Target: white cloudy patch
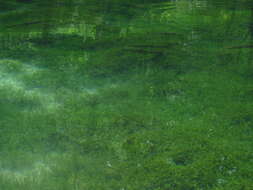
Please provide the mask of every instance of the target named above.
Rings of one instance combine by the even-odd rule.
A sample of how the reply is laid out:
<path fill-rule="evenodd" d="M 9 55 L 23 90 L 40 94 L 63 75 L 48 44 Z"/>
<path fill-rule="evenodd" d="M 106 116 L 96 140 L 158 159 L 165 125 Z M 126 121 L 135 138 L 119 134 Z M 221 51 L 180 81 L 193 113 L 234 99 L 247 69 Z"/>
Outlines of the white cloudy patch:
<path fill-rule="evenodd" d="M 38 101 L 38 103 L 40 103 L 42 109 L 47 109 L 45 110 L 51 111 L 58 108 L 61 105 L 56 101 L 55 94 L 53 93 L 46 92 L 39 89 L 31 89 L 27 88 L 25 84 L 22 80 L 23 76 L 36 74 L 37 72 L 41 71 L 41 69 L 27 64 L 17 63 L 16 61 L 6 60 L 1 60 L 0 63 L 0 90 L 5 91 L 8 95 L 9 93 L 9 99 L 13 98 L 13 99 L 17 98 L 24 97 L 28 99 Z M 14 73 L 9 70 L 6 70 L 6 67 L 5 62 L 9 64 L 9 65 L 13 63 L 13 64 L 20 65 L 18 70 Z"/>
<path fill-rule="evenodd" d="M 6 181 L 14 182 L 19 184 L 23 184 L 29 182 L 36 182 L 38 183 L 46 177 L 52 173 L 52 169 L 46 164 L 42 162 L 38 161 L 34 163 L 31 168 L 28 168 L 20 170 L 4 169 L 0 169 L 0 178 Z"/>

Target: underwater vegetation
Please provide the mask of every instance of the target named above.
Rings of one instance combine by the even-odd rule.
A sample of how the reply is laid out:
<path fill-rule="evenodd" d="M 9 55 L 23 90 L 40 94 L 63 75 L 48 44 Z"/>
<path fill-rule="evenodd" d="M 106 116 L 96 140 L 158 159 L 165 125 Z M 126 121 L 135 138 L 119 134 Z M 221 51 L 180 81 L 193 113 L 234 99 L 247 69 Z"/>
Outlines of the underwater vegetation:
<path fill-rule="evenodd" d="M 75 1 L 29 1 L 22 0 L 4 2 L 0 7 L 0 30 L 0 129 L 0 190 L 83 190 L 88 189 L 103 190 L 253 190 L 253 105 L 252 18 L 252 10 L 248 6 L 248 1 L 184 1 L 141 1 L 127 0 L 91 1 L 87 0 Z"/>

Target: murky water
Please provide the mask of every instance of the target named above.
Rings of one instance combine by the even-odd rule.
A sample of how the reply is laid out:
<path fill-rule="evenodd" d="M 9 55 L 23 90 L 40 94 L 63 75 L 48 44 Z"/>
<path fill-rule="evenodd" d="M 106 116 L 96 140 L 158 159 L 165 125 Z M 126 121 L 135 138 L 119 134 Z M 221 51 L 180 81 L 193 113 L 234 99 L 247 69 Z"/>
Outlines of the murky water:
<path fill-rule="evenodd" d="M 253 140 L 253 81 L 253 6 L 250 0 L 236 1 L 219 0 L 215 1 L 202 0 L 154 1 L 127 0 L 123 1 L 111 0 L 104 1 L 90 0 L 43 0 L 11 0 L 0 3 L 0 189 L 53 190 L 115 189 L 122 190 L 182 190 L 253 189 Z"/>

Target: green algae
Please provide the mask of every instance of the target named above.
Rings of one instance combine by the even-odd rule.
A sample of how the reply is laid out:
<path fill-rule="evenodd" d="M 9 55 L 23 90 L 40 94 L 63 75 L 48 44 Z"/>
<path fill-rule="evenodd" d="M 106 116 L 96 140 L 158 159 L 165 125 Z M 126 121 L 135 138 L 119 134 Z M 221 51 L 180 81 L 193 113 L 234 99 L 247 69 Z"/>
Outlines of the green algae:
<path fill-rule="evenodd" d="M 0 20 L 4 22 L 1 37 L 4 45 L 0 52 L 0 99 L 0 156 L 0 188 L 13 190 L 22 189 L 60 190 L 105 189 L 135 190 L 221 190 L 240 189 L 251 190 L 253 177 L 252 136 L 253 109 L 252 96 L 252 52 L 250 48 L 229 48 L 251 43 L 249 26 L 251 10 L 244 7 L 246 1 L 238 4 L 238 10 L 235 4 L 223 1 L 219 7 L 212 1 L 194 2 L 181 1 L 160 3 L 147 0 L 146 5 L 139 1 L 110 1 L 102 3 L 86 1 L 77 2 L 69 1 L 40 3 L 36 1 L 27 4 L 11 2 L 0 6 L 6 6 L 6 12 L 0 15 Z M 42 18 L 42 11 L 49 13 L 50 17 Z M 22 17 L 18 22 L 16 17 Z M 6 20 L 8 13 L 10 18 Z"/>

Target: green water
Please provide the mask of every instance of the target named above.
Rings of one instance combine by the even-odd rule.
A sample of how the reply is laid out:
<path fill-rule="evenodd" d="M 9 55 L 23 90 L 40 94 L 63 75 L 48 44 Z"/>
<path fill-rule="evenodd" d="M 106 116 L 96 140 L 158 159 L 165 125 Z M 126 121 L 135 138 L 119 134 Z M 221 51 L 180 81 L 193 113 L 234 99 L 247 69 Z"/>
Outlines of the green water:
<path fill-rule="evenodd" d="M 253 190 L 253 3 L 249 0 L 180 0 L 176 1 L 160 0 L 8 0 L 0 3 L 0 190 Z"/>

